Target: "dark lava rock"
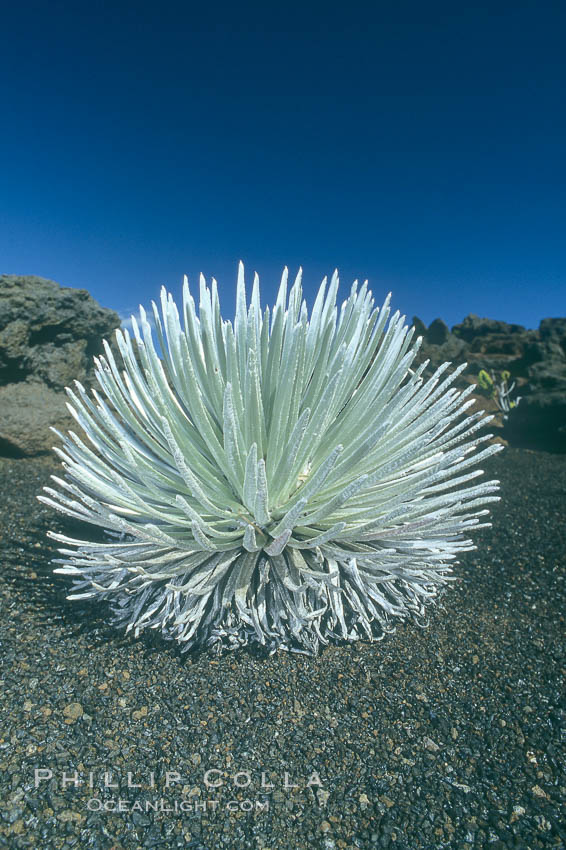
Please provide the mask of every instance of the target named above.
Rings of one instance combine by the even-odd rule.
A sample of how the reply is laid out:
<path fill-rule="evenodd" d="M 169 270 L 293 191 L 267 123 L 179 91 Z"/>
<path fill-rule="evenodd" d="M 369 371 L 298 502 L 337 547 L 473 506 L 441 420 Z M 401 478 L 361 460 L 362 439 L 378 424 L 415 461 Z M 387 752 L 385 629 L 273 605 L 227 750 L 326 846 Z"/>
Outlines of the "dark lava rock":
<path fill-rule="evenodd" d="M 511 410 L 505 419 L 489 395 L 475 394 L 476 403 L 497 416 L 493 424 L 498 435 L 514 446 L 557 452 L 566 452 L 566 318 L 552 318 L 542 319 L 539 330 L 529 330 L 520 325 L 479 317 L 471 313 L 450 332 L 442 320 L 436 318 L 428 329 L 421 320 L 414 318 L 413 323 L 424 340 L 417 361 L 429 360 L 428 375 L 442 363 L 449 361 L 456 365 L 465 362 L 469 365 L 457 383 L 461 389 L 471 382 L 477 383 L 479 373 L 482 369 L 495 376 L 496 383 L 500 382 L 502 372 L 508 371 L 515 386 L 511 400 L 521 397 L 520 404 Z"/>
<path fill-rule="evenodd" d="M 446 361 L 457 363 L 462 362 L 464 353 L 466 349 L 466 344 L 451 333 L 448 327 L 442 319 L 436 318 L 428 328 L 418 317 L 413 317 L 413 323 L 417 336 L 423 336 L 423 342 L 416 361 L 430 360 L 430 365 L 427 371 L 428 375 L 440 365 Z"/>
<path fill-rule="evenodd" d="M 525 333 L 525 328 L 517 324 L 509 324 L 503 321 L 496 320 L 485 318 L 481 318 L 474 314 L 470 314 L 459 324 L 454 326 L 452 330 L 454 334 L 467 342 L 471 342 L 481 336 L 494 335 L 508 335 L 521 334 Z"/>
<path fill-rule="evenodd" d="M 543 447 L 551 451 L 566 452 L 566 319 L 543 319 L 540 325 L 539 339 L 532 342 L 526 351 L 524 360 L 528 380 L 525 397 L 509 422 L 510 434 L 515 444 L 529 448 Z"/>
<path fill-rule="evenodd" d="M 447 342 L 450 336 L 450 331 L 445 322 L 442 319 L 438 318 L 432 322 L 427 331 L 426 340 L 428 344 L 441 345 Z"/>
<path fill-rule="evenodd" d="M 68 428 L 73 422 L 66 409 L 64 388 L 77 379 L 88 386 L 92 382 L 92 356 L 102 353 L 101 339 L 109 336 L 121 322 L 117 314 L 98 305 L 86 290 L 63 288 L 53 281 L 33 276 L 0 275 L 0 454 L 16 456 L 40 454 L 49 451 L 56 439 L 48 427 Z"/>
<path fill-rule="evenodd" d="M 425 337 L 427 332 L 427 328 L 423 321 L 419 317 L 414 316 L 412 320 L 412 324 L 415 328 L 415 336 L 420 336 Z"/>
<path fill-rule="evenodd" d="M 554 393 L 543 392 L 530 395 L 523 399 L 513 416 L 509 418 L 505 431 L 509 442 L 514 445 L 526 448 L 535 448 L 544 446 L 545 451 L 561 453 L 566 453 L 566 390 Z"/>
<path fill-rule="evenodd" d="M 540 337 L 544 341 L 555 340 L 560 344 L 565 355 L 566 353 L 566 318 L 546 318 L 541 321 L 539 328 Z"/>

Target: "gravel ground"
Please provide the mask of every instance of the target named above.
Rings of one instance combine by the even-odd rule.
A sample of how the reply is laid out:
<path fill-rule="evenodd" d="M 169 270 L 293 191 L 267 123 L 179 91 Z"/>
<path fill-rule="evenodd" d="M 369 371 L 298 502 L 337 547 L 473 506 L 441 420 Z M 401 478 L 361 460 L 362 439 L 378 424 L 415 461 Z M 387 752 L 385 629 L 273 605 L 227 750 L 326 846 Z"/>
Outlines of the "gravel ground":
<path fill-rule="evenodd" d="M 566 829 L 559 818 L 566 796 L 564 768 L 566 713 L 563 706 L 564 644 L 566 457 L 509 449 L 486 463 L 486 472 L 501 479 L 503 500 L 493 510 L 493 528 L 478 534 L 479 551 L 467 554 L 456 571 L 459 577 L 432 615 L 428 630 L 405 624 L 383 642 L 328 647 L 317 660 L 283 653 L 268 658 L 252 648 L 214 659 L 204 654 L 183 654 L 153 633 L 138 640 L 107 628 L 100 605 L 65 601 L 66 578 L 51 574 L 52 543 L 44 537 L 49 526 L 63 528 L 64 521 L 34 499 L 54 467 L 50 460 L 0 460 L 0 560 L 2 701 L 0 708 L 0 847 L 21 848 L 236 848 L 349 850 L 353 848 L 556 848 L 566 846 Z M 223 786 L 207 788 L 205 771 L 210 781 L 224 780 Z"/>

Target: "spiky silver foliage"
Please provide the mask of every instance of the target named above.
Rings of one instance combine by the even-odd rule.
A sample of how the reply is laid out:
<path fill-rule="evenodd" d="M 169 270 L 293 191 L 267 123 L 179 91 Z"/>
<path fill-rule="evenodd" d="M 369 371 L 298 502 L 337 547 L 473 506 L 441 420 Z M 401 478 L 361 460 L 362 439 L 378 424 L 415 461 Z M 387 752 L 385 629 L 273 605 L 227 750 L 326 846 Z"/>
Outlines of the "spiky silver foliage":
<path fill-rule="evenodd" d="M 467 534 L 479 527 L 499 482 L 470 484 L 482 471 L 469 469 L 501 447 L 476 448 L 491 436 L 476 433 L 491 417 L 468 413 L 473 386 L 462 392 L 450 386 L 465 366 L 440 379 L 450 364 L 444 363 L 428 381 L 421 378 L 426 364 L 410 369 L 420 343 L 397 312 L 389 319 L 389 296 L 378 310 L 365 283 L 358 292 L 356 282 L 337 315 L 338 274 L 322 282 L 309 319 L 302 293 L 300 272 L 288 295 L 286 268 L 273 311 L 261 312 L 258 277 L 247 305 L 243 266 L 239 266 L 235 324 L 221 318 L 216 281 L 209 289 L 201 275 L 198 316 L 186 278 L 183 293 L 183 327 L 172 296 L 161 290 L 161 314 L 152 304 L 161 357 L 156 350 L 146 312 L 140 307 L 140 325 L 133 319 L 135 346 L 126 330 L 115 333 L 124 368 L 120 371 L 108 343 L 95 366 L 100 391 L 90 397 L 78 382 L 68 405 L 91 446 L 71 431 L 57 450 L 67 474 L 40 499 L 64 513 L 110 531 L 105 542 L 87 542 L 56 533 L 49 535 L 64 546 L 58 572 L 74 577 L 73 599 L 92 597 L 110 600 L 114 623 L 139 632 L 147 627 L 158 628 L 187 648 L 194 644 L 234 648 L 255 640 L 269 648 L 314 653 L 331 639 L 375 639 L 392 630 L 397 618 L 423 619 L 425 608 L 451 577 L 451 564 L 460 552 L 474 548 Z"/>

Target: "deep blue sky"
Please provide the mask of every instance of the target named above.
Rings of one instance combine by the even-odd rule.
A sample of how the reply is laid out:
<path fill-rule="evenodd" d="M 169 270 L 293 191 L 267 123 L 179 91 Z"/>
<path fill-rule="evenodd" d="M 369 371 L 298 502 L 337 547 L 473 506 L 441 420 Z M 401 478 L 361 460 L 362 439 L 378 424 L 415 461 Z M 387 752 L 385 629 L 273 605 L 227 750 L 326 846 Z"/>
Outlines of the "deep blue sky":
<path fill-rule="evenodd" d="M 232 319 L 237 259 L 260 273 L 264 301 L 271 301 L 283 266 L 304 268 L 305 291 L 310 304 L 322 276 L 339 267 L 344 298 L 354 278 L 367 278 L 378 301 L 391 289 L 396 307 L 427 322 L 440 315 L 452 326 L 470 312 L 536 327 L 543 316 L 566 315 L 566 4 L 545 2 L 437 3 L 433 2 L 316 3 L 209 3 L 73 2 L 7 4 L 2 13 L 0 172 L 0 272 L 42 275 L 67 286 L 87 288 L 99 302 L 126 314 L 156 297 L 163 283 L 178 297 L 184 272 L 196 287 L 200 271 L 219 280 L 224 317 Z"/>

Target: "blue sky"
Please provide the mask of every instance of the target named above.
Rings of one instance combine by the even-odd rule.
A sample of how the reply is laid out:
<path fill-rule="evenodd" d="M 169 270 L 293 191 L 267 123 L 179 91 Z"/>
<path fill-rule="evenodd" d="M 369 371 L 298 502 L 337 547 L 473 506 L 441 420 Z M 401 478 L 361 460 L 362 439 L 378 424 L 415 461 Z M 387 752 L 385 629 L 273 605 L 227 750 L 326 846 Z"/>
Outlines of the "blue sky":
<path fill-rule="evenodd" d="M 566 119 L 565 4 L 544 2 L 428 3 L 268 4 L 220 4 L 116 2 L 53 3 L 11 4 L 2 15 L 0 174 L 0 272 L 42 275 L 65 285 L 88 289 L 100 303 L 126 314 L 157 297 L 162 283 L 179 298 L 184 273 L 196 288 L 199 271 L 218 279 L 224 317 L 233 317 L 237 260 L 243 259 L 248 276 L 259 271 L 264 302 L 272 301 L 284 264 L 293 272 L 302 264 L 306 299 L 311 303 L 323 275 L 339 268 L 344 298 L 353 279 L 368 279 L 378 302 L 392 289 L 394 306 L 429 323 L 439 315 L 452 326 L 470 312 L 536 327 L 543 316 L 566 315 Z"/>

